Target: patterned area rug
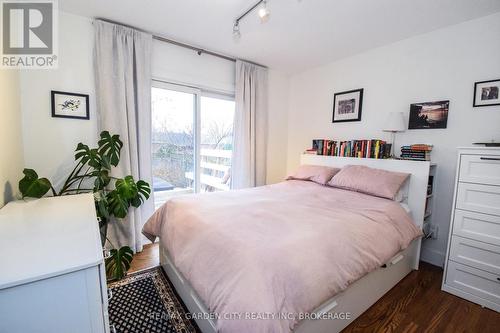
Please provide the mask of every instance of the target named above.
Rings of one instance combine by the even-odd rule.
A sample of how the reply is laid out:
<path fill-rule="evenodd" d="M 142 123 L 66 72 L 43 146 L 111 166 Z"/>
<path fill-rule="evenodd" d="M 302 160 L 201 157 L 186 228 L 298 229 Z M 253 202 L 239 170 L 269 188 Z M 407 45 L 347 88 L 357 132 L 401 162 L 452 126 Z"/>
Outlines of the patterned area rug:
<path fill-rule="evenodd" d="M 114 326 L 117 333 L 189 333 L 200 332 L 195 322 L 186 317 L 188 311 L 175 292 L 173 287 L 160 266 L 147 270 L 131 274 L 122 280 L 108 285 L 112 292 L 112 296 L 109 302 L 109 312 L 110 324 Z"/>

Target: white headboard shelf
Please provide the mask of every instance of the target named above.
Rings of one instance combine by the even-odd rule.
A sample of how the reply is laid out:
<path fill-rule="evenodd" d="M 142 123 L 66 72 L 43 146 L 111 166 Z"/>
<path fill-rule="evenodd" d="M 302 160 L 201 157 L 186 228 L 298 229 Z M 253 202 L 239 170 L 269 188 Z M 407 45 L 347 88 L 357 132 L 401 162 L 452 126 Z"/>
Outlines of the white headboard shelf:
<path fill-rule="evenodd" d="M 411 174 L 408 186 L 408 199 L 407 203 L 410 208 L 412 217 L 416 225 L 422 229 L 425 213 L 425 208 L 427 193 L 427 189 L 430 167 L 430 162 L 426 161 L 418 161 L 387 159 L 359 158 L 303 154 L 301 157 L 301 164 L 327 166 L 341 168 L 347 165 L 361 165 L 369 167 Z M 417 246 L 419 252 L 420 246 L 420 239 Z"/>

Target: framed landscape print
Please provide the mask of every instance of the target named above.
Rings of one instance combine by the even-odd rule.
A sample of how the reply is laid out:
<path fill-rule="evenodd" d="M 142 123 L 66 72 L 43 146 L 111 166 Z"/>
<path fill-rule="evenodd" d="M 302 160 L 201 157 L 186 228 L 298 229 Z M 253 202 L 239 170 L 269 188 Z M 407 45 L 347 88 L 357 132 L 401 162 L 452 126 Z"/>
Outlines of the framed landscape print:
<path fill-rule="evenodd" d="M 52 117 L 70 118 L 79 119 L 89 119 L 89 95 L 83 94 L 65 92 L 57 91 L 51 91 Z"/>
<path fill-rule="evenodd" d="M 359 121 L 361 120 L 361 116 L 363 97 L 363 89 L 358 89 L 336 93 L 334 95 L 334 101 L 332 122 L 344 122 Z"/>
<path fill-rule="evenodd" d="M 500 89 L 500 79 L 494 80 L 486 81 L 476 82 L 474 86 L 474 94 L 473 107 L 489 106 L 500 105 L 499 91 Z"/>
<path fill-rule="evenodd" d="M 447 122 L 449 106 L 449 101 L 447 100 L 445 101 L 428 102 L 411 104 L 410 107 L 409 124 L 408 129 L 428 129 L 447 128 Z"/>

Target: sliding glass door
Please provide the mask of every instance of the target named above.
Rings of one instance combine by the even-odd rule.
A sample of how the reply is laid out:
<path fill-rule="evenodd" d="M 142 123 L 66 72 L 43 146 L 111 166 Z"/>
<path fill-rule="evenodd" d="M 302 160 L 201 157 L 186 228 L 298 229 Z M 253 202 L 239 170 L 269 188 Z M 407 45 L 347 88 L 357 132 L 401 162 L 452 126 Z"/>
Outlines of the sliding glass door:
<path fill-rule="evenodd" d="M 233 133 L 234 116 L 235 106 L 234 99 L 231 99 L 211 94 L 207 96 L 201 96 L 200 121 L 201 126 L 200 155 L 199 172 L 200 170 L 200 191 L 208 192 L 229 190 L 230 184 L 231 161 L 232 155 Z"/>
<path fill-rule="evenodd" d="M 152 153 L 153 185 L 155 204 L 157 208 L 167 200 L 176 195 L 200 192 L 208 192 L 229 190 L 231 178 L 231 164 L 234 110 L 234 97 L 193 88 L 159 82 L 155 82 L 152 88 Z"/>

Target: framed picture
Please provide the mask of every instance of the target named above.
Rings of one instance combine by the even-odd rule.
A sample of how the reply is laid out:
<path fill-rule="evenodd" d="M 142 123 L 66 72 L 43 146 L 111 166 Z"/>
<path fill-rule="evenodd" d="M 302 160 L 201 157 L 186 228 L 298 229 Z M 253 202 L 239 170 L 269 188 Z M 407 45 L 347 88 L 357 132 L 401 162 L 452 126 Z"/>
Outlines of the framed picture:
<path fill-rule="evenodd" d="M 500 79 L 496 80 L 484 81 L 479 82 L 475 82 L 474 87 L 474 94 L 473 107 L 489 106 L 500 105 L 499 91 L 500 89 Z"/>
<path fill-rule="evenodd" d="M 52 117 L 70 118 L 79 119 L 89 119 L 89 95 L 83 94 L 65 92 L 57 91 L 51 91 Z"/>
<path fill-rule="evenodd" d="M 338 122 L 344 122 L 359 121 L 361 120 L 361 116 L 363 97 L 363 89 L 358 89 L 336 93 L 334 95 L 333 117 L 332 120 L 333 123 Z"/>
<path fill-rule="evenodd" d="M 449 101 L 447 100 L 445 101 L 428 102 L 411 104 L 410 107 L 409 124 L 408 129 L 429 129 L 446 128 L 449 108 Z"/>

